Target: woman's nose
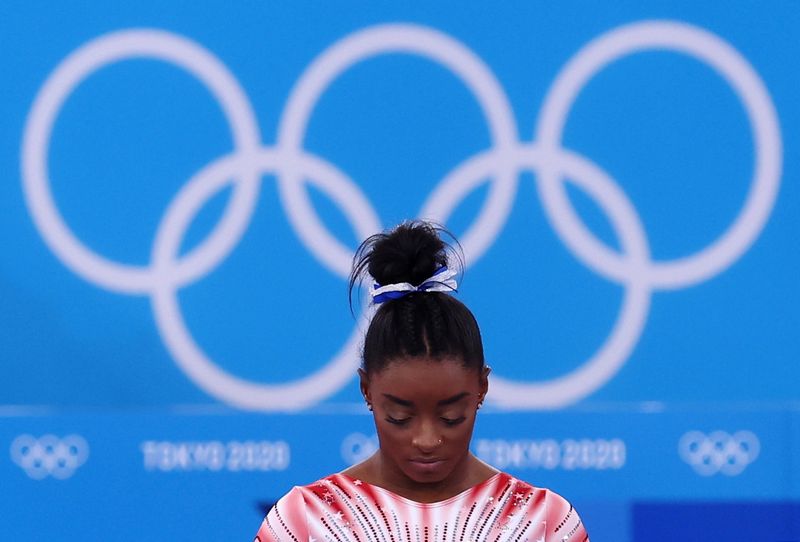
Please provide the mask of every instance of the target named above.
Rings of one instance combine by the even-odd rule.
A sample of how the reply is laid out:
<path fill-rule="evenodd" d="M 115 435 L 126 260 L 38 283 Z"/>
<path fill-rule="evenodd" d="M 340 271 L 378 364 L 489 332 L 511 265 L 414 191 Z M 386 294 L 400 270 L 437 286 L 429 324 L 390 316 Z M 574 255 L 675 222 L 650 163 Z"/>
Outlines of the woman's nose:
<path fill-rule="evenodd" d="M 436 429 L 434 425 L 430 423 L 422 423 L 418 431 L 414 436 L 412 440 L 412 445 L 421 451 L 426 453 L 430 453 L 443 443 L 443 439 Z"/>

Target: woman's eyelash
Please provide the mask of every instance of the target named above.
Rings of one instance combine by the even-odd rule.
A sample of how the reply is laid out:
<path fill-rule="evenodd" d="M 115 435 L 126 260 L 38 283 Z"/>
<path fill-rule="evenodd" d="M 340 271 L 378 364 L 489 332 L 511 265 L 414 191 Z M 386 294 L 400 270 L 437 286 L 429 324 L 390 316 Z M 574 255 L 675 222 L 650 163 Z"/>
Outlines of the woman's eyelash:
<path fill-rule="evenodd" d="M 441 418 L 445 423 L 446 425 L 451 426 L 457 425 L 465 421 L 466 417 L 463 416 L 455 419 L 445 418 Z"/>
<path fill-rule="evenodd" d="M 388 422 L 397 425 L 403 425 L 408 422 L 410 418 L 397 419 L 387 415 L 386 420 Z"/>
<path fill-rule="evenodd" d="M 453 419 L 449 418 L 440 418 L 446 425 L 450 426 L 454 426 L 459 424 L 465 421 L 466 417 L 463 416 L 458 418 Z M 409 422 L 411 418 L 405 418 L 399 419 L 388 416 L 385 419 L 387 422 L 396 425 L 403 425 Z"/>

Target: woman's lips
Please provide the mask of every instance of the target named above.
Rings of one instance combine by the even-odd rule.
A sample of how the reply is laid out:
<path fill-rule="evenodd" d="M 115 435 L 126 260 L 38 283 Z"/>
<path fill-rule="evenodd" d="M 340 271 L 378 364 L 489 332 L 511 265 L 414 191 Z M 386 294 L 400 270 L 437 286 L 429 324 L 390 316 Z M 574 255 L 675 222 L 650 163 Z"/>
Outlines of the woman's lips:
<path fill-rule="evenodd" d="M 410 460 L 412 467 L 420 473 L 429 474 L 435 473 L 445 462 L 445 460 L 440 458 L 416 458 Z"/>

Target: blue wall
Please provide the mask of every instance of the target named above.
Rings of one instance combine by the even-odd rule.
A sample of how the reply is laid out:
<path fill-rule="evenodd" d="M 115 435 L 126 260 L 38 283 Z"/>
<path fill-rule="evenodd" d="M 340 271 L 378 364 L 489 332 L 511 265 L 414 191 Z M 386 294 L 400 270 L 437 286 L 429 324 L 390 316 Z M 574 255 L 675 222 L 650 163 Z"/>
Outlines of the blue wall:
<path fill-rule="evenodd" d="M 716 4 L 669 2 L 381 5 L 362 3 L 141 3 L 88 2 L 78 6 L 16 1 L 1 7 L 3 98 L 0 102 L 0 248 L 0 540 L 100 540 L 246 539 L 254 534 L 264 507 L 288 489 L 360 460 L 376 443 L 357 388 L 358 347 L 368 311 L 347 306 L 346 275 L 352 251 L 365 236 L 410 217 L 436 218 L 456 233 L 464 244 L 468 264 L 459 293 L 480 321 L 494 380 L 472 447 L 479 456 L 536 484 L 554 488 L 577 504 L 594 539 L 639 542 L 681 516 L 687 540 L 719 535 L 712 523 L 695 520 L 701 513 L 781 518 L 763 539 L 798 539 L 797 504 L 800 499 L 799 287 L 798 74 L 800 11 L 792 2 Z"/>

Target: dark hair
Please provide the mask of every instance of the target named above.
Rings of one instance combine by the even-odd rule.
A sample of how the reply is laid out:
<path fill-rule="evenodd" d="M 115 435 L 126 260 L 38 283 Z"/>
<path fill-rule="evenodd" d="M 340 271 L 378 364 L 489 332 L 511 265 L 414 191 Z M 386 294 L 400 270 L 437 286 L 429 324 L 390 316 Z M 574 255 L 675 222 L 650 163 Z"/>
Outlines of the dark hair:
<path fill-rule="evenodd" d="M 464 366 L 479 369 L 484 366 L 483 346 L 477 321 L 469 309 L 447 292 L 412 292 L 404 296 L 381 303 L 371 321 L 365 337 L 363 351 L 363 369 L 367 372 L 379 371 L 391 362 L 401 358 L 423 356 L 438 360 L 448 357 L 462 361 Z M 463 258 L 457 249 L 443 241 L 440 234 L 445 234 L 454 239 L 456 247 L 460 248 L 452 235 L 441 227 L 422 221 L 410 221 L 401 224 L 392 230 L 371 236 L 362 243 L 356 252 L 349 285 L 351 304 L 354 286 L 370 276 L 379 286 L 407 282 L 416 286 L 429 278 L 442 266 L 458 265 L 463 269 Z"/>

